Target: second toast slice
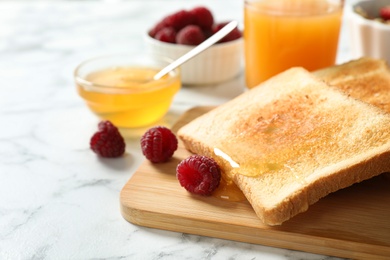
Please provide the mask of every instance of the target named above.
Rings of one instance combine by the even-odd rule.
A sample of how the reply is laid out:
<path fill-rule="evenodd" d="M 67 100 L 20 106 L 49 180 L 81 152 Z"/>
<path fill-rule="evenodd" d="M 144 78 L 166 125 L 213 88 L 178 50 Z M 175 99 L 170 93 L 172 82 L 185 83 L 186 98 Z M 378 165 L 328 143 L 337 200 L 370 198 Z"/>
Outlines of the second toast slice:
<path fill-rule="evenodd" d="M 390 116 L 375 107 L 349 97 L 336 88 L 330 87 L 303 69 L 293 68 L 269 80 L 263 84 L 216 108 L 179 129 L 178 135 L 186 147 L 192 152 L 212 157 L 220 164 L 224 174 L 230 176 L 242 191 L 259 217 L 265 224 L 278 225 L 299 213 L 307 210 L 309 206 L 330 193 L 390 170 Z"/>
<path fill-rule="evenodd" d="M 345 93 L 355 98 L 376 106 L 389 113 L 390 113 L 390 68 L 386 62 L 387 61 L 367 57 L 363 57 L 356 60 L 326 68 L 313 72 L 314 75 L 329 84 L 335 86 L 340 89 Z"/>

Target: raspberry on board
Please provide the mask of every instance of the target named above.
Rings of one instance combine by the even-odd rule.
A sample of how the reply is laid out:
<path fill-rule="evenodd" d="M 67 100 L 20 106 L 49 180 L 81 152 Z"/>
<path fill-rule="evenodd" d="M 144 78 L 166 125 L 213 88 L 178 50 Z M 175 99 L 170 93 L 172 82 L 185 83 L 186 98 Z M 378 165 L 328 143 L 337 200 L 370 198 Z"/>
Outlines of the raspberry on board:
<path fill-rule="evenodd" d="M 206 196 L 210 196 L 217 187 L 219 186 L 221 177 L 221 172 L 220 168 L 214 159 L 205 156 L 197 155 L 192 155 L 179 163 L 176 169 L 176 174 L 180 184 L 184 188 L 191 193 Z"/>
<path fill-rule="evenodd" d="M 98 124 L 98 132 L 95 133 L 90 140 L 90 149 L 97 154 L 102 157 L 107 157 L 109 158 L 118 157 L 124 154 L 125 150 L 125 142 L 117 127 L 113 125 L 110 121 L 103 121 Z"/>
<path fill-rule="evenodd" d="M 174 28 L 172 27 L 164 27 L 164 28 L 157 32 L 154 38 L 158 40 L 163 42 L 174 43 L 176 42 L 176 32 Z"/>
<path fill-rule="evenodd" d="M 390 5 L 386 6 L 385 6 L 380 9 L 380 15 L 383 20 L 390 20 Z"/>
<path fill-rule="evenodd" d="M 176 137 L 171 130 L 165 127 L 161 126 L 158 126 L 148 129 L 141 138 L 141 149 L 144 156 L 149 160 L 154 163 L 160 163 L 168 161 L 173 155 L 176 150 L 178 145 L 178 141 Z"/>
<path fill-rule="evenodd" d="M 203 30 L 210 29 L 214 23 L 214 19 L 213 15 L 209 9 L 205 7 L 201 6 L 191 9 L 189 12 L 193 15 L 194 19 L 194 24 L 195 24 L 201 27 Z"/>
<path fill-rule="evenodd" d="M 199 26 L 195 25 L 188 25 L 182 29 L 177 33 L 176 37 L 176 41 L 178 44 L 191 45 L 197 45 L 203 42 L 205 39 L 203 32 Z"/>

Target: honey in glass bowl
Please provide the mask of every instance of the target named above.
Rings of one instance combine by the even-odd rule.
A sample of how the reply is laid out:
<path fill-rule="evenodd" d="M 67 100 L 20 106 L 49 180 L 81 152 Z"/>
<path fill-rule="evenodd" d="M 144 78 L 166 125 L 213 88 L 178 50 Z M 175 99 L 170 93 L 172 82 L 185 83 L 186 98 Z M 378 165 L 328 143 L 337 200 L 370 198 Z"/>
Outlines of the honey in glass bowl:
<path fill-rule="evenodd" d="M 169 64 L 170 60 L 153 58 L 146 55 L 137 54 L 133 55 L 114 55 L 95 58 L 87 61 L 78 66 L 75 71 L 75 81 L 79 95 L 83 98 L 90 110 L 102 119 L 111 121 L 115 126 L 126 128 L 131 128 L 147 126 L 161 119 L 167 113 L 175 95 L 181 88 L 180 73 L 179 69 L 174 70 L 158 80 L 152 80 L 153 76 L 161 69 L 165 66 Z"/>

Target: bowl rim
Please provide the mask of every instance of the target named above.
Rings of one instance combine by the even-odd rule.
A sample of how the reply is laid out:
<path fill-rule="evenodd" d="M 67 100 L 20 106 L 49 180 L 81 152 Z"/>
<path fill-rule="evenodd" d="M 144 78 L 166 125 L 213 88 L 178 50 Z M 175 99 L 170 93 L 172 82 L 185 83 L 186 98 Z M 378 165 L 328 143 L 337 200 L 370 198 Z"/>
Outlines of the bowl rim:
<path fill-rule="evenodd" d="M 146 87 L 145 86 L 150 83 L 153 83 L 153 80 L 139 85 L 134 87 L 129 88 L 119 87 L 102 84 L 95 83 L 87 79 L 79 74 L 79 73 L 82 68 L 90 63 L 95 62 L 99 60 L 116 57 L 123 57 L 135 55 L 139 55 L 139 53 L 128 53 L 118 53 L 104 54 L 91 57 L 82 61 L 77 65 L 73 71 L 73 75 L 75 83 L 86 90 L 100 92 L 108 94 L 124 94 L 141 93 L 147 91 L 152 91 L 163 88 L 170 85 L 174 81 L 178 79 L 181 85 L 181 71 L 179 67 L 168 73 L 171 75 L 169 78 L 164 78 L 157 80 L 162 82 L 160 84 L 156 84 Z M 151 60 L 158 60 L 166 62 L 166 66 L 174 60 L 170 58 L 162 56 L 157 57 L 153 54 L 149 52 L 143 53 L 148 56 Z M 108 66 L 103 69 L 98 70 L 94 70 L 86 74 L 88 75 L 91 73 L 102 70 L 107 69 L 113 68 L 113 66 Z M 150 68 L 146 65 L 144 66 L 140 66 L 140 68 Z M 164 67 L 162 65 L 161 69 Z"/>
<path fill-rule="evenodd" d="M 165 46 L 171 48 L 177 48 L 188 49 L 188 50 L 192 49 L 196 47 L 196 45 L 187 45 L 175 43 L 171 43 L 160 41 L 152 37 L 149 33 L 149 31 L 146 31 L 146 33 L 144 33 L 144 39 L 154 44 L 158 44 L 162 46 Z M 240 44 L 242 41 L 243 43 L 243 34 L 241 37 L 234 40 L 228 41 L 226 42 L 216 43 L 209 47 L 209 49 L 212 49 L 220 47 L 220 48 L 233 45 Z"/>

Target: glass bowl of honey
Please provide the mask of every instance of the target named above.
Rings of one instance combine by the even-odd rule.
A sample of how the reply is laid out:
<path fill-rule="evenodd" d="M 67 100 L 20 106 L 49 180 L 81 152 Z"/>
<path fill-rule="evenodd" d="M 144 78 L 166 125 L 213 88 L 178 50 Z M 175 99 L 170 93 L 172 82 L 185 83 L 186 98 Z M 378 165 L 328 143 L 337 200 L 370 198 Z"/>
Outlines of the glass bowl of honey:
<path fill-rule="evenodd" d="M 136 53 L 134 54 L 114 54 L 92 58 L 81 63 L 74 71 L 74 78 L 78 93 L 92 112 L 102 119 L 111 121 L 115 126 L 123 128 L 131 128 L 144 127 L 150 125 L 164 117 L 171 105 L 174 97 L 181 87 L 180 68 L 173 70 L 158 80 L 154 80 L 153 76 L 172 61 L 168 58 L 152 56 L 144 53 Z"/>

